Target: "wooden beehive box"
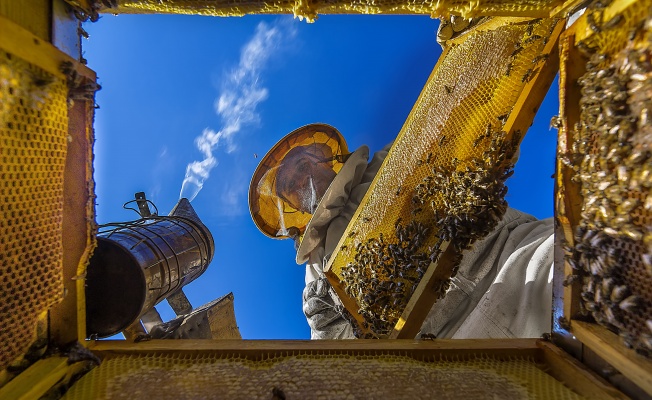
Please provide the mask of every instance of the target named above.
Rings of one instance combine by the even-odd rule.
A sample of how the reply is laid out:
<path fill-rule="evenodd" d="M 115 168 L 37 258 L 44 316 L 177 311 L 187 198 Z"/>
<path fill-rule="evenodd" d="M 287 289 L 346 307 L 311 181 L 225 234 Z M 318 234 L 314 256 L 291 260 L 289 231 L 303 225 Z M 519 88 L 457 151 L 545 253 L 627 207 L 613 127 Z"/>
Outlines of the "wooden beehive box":
<path fill-rule="evenodd" d="M 54 119 L 60 122 L 53 133 L 69 134 L 63 163 L 59 153 L 39 159 L 35 166 L 56 166 L 65 177 L 51 177 L 51 190 L 66 201 L 52 202 L 53 214 L 62 226 L 52 223 L 33 240 L 35 247 L 58 240 L 63 226 L 66 233 L 62 244 L 48 252 L 48 262 L 31 262 L 21 267 L 34 271 L 22 288 L 30 305 L 38 303 L 17 326 L 8 324 L 7 334 L 22 340 L 18 349 L 13 341 L 3 343 L 4 356 L 20 354 L 34 337 L 21 337 L 22 331 L 32 331 L 37 320 L 46 324 L 39 337 L 56 347 L 78 340 L 84 344 L 72 352 L 39 359 L 30 353 L 32 365 L 6 385 L 7 370 L 0 371 L 0 398 L 33 398 L 61 393 L 69 388 L 68 398 L 108 398 L 141 393 L 161 397 L 220 397 L 231 393 L 233 398 L 270 397 L 323 397 L 368 396 L 372 389 L 381 396 L 402 398 L 474 396 L 565 398 L 621 398 L 625 397 L 554 344 L 536 339 L 492 340 L 440 340 L 274 341 L 160 341 L 136 343 L 121 341 L 85 341 L 84 268 L 94 245 L 93 228 L 92 126 L 93 100 L 76 100 L 67 110 L 67 124 L 48 116 L 39 116 L 36 102 L 20 106 L 19 112 L 31 117 L 17 129 L 29 132 L 37 116 L 47 125 Z M 575 139 L 569 129 L 581 118 L 581 88 L 575 84 L 585 72 L 587 59 L 580 54 L 575 43 L 598 35 L 590 25 L 600 26 L 583 16 L 562 37 L 560 158 L 556 199 L 559 228 L 567 234 L 558 236 L 557 251 L 576 246 L 574 232 L 582 224 L 583 178 L 575 178 L 575 157 L 568 158 Z M 16 2 L 0 0 L 0 48 L 37 72 L 54 77 L 50 84 L 59 91 L 66 78 L 57 67 L 67 61 L 88 81 L 94 81 L 95 73 L 51 45 L 49 11 L 59 9 L 63 3 L 41 0 Z M 625 347 L 616 334 L 598 324 L 581 320 L 580 303 L 583 281 L 569 284 L 559 310 L 569 321 L 573 336 L 602 356 L 642 388 L 652 395 L 650 360 Z M 509 107 L 509 116 L 500 127 L 508 133 L 524 131 L 532 118 L 530 111 L 554 70 L 554 39 L 542 47 L 532 48 L 530 53 L 550 51 L 552 66 L 531 74 Z M 650 1 L 620 1 L 604 11 L 603 23 L 627 9 L 624 25 L 614 22 L 616 29 L 625 30 L 639 16 L 649 15 Z M 443 253 L 436 268 L 429 267 L 418 291 L 446 278 L 454 266 L 446 263 L 448 248 L 442 244 Z M 446 85 L 426 88 L 410 119 L 418 119 L 428 108 L 425 99 L 427 90 L 438 90 L 441 95 L 461 88 Z M 628 46 L 622 35 L 608 42 L 610 57 Z M 51 294 L 36 294 L 37 281 L 53 277 Z M 416 296 L 431 303 L 426 306 L 411 300 L 411 315 L 433 303 L 426 295 Z M 646 222 L 645 201 L 639 196 L 638 211 L 631 213 Z M 569 326 L 556 324 L 553 339 L 556 344 Z M 566 275 L 573 275 L 573 266 L 561 254 L 559 267 L 567 268 Z M 474 142 L 482 131 L 482 122 L 475 121 L 476 129 L 466 141 Z M 639 255 L 638 269 L 647 265 L 640 245 L 632 252 Z M 87 368 L 95 355 L 104 362 L 88 374 Z M 409 121 L 401 136 L 420 134 Z M 64 96 L 57 92 L 52 98 L 56 103 L 55 111 L 62 108 Z M 427 160 L 430 150 L 423 146 L 414 160 Z M 25 145 L 3 130 L 3 146 L 12 139 L 16 145 Z M 93 13 L 86 0 L 71 2 L 87 11 Z M 13 231 L 2 232 L 3 245 L 13 238 Z M 12 180 L 14 171 L 3 171 L 2 182 Z M 496 118 L 505 112 L 491 108 L 488 114 Z M 20 254 L 31 257 L 36 251 L 28 247 Z M 539 11 L 536 15 L 525 9 L 526 17 L 542 17 Z M 518 78 L 522 80 L 529 68 L 521 68 Z M 41 183 L 35 180 L 22 183 L 36 187 Z M 23 71 L 19 69 L 2 69 L 2 73 Z M 644 327 L 639 321 L 638 326 L 639 339 Z M 434 137 L 438 145 L 445 134 Z M 13 201 L 3 201 L 7 211 Z M 356 223 L 364 227 L 363 214 Z M 350 383 L 346 385 L 332 385 L 333 381 Z M 390 218 L 388 228 L 392 230 L 394 221 Z M 628 263 L 618 269 L 633 268 Z M 603 44 L 589 40 L 587 45 Z M 71 388 L 71 381 L 82 376 Z M 407 327 L 396 331 L 408 333 Z"/>

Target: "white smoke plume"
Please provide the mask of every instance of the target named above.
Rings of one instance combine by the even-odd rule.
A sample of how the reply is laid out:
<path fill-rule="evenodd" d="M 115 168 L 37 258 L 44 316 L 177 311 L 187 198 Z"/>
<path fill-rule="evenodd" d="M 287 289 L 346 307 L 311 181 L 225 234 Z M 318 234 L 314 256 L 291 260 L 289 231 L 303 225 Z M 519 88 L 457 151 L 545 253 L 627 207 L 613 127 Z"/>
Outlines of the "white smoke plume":
<path fill-rule="evenodd" d="M 214 152 L 223 141 L 226 148 L 226 152 L 231 154 L 237 147 L 233 137 L 245 126 L 259 122 L 259 117 L 256 111 L 257 105 L 268 97 L 268 90 L 260 85 L 260 73 L 265 67 L 270 57 L 278 50 L 282 40 L 295 34 L 290 25 L 286 20 L 280 20 L 271 27 L 263 22 L 259 23 L 251 40 L 242 48 L 238 65 L 231 71 L 223 76 L 223 89 L 215 104 L 216 113 L 220 116 L 223 124 L 221 129 L 217 131 L 207 128 L 195 139 L 195 143 L 205 159 L 188 164 L 180 193 L 180 198 L 187 197 L 191 202 L 202 188 L 205 180 L 209 178 L 211 170 L 219 164 Z"/>

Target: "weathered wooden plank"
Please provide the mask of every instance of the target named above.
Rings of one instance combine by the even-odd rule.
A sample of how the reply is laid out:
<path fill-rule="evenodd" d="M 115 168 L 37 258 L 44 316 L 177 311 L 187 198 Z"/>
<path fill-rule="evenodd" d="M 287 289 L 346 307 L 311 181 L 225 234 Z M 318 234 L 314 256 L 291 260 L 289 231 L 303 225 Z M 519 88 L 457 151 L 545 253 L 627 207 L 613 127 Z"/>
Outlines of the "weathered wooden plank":
<path fill-rule="evenodd" d="M 542 340 L 536 343 L 542 350 L 543 361 L 548 365 L 547 372 L 558 380 L 562 382 L 576 392 L 588 398 L 595 399 L 625 399 L 629 398 L 591 371 L 585 366 L 555 345 L 549 342 Z"/>
<path fill-rule="evenodd" d="M 652 361 L 644 357 L 637 354 L 633 350 L 626 348 L 619 336 L 596 324 L 588 323 L 575 320 L 571 322 L 572 332 L 582 343 L 590 348 L 601 357 L 612 365 L 624 375 L 652 396 Z"/>

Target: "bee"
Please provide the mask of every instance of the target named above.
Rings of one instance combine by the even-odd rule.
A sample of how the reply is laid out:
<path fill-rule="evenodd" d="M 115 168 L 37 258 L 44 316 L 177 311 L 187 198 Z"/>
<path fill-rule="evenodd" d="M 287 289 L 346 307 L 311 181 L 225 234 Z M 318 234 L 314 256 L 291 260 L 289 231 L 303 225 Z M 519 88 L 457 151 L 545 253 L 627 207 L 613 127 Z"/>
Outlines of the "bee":
<path fill-rule="evenodd" d="M 362 221 L 365 223 L 367 223 L 371 221 L 371 218 L 367 217 L 363 217 Z"/>
<path fill-rule="evenodd" d="M 637 35 L 638 35 L 638 32 L 642 30 L 644 26 L 645 22 L 646 21 L 641 21 L 637 26 L 629 30 L 628 35 L 628 39 L 629 41 L 633 41 L 635 40 Z"/>
<path fill-rule="evenodd" d="M 604 9 L 609 6 L 612 2 L 612 0 L 599 0 L 590 4 L 588 8 L 591 10 L 600 10 Z"/>
<path fill-rule="evenodd" d="M 356 235 L 356 231 L 351 231 L 347 236 L 348 238 L 352 238 Z"/>
<path fill-rule="evenodd" d="M 510 54 L 510 58 L 513 59 L 525 48 L 520 45 L 522 44 L 517 44 L 515 50 Z"/>
<path fill-rule="evenodd" d="M 580 275 L 572 274 L 573 275 L 569 275 L 565 278 L 563 282 L 563 286 L 569 286 L 581 280 L 581 276 Z"/>
<path fill-rule="evenodd" d="M 77 29 L 77 33 L 86 39 L 89 39 L 89 35 L 87 31 L 85 30 L 80 26 L 78 26 Z"/>
<path fill-rule="evenodd" d="M 532 61 L 533 64 L 536 64 L 540 62 L 545 61 L 549 58 L 549 53 L 543 53 L 545 54 L 541 54 L 535 57 Z"/>
<path fill-rule="evenodd" d="M 624 19 L 622 15 L 623 14 L 618 14 L 605 23 L 603 24 L 602 29 L 607 30 L 612 29 L 618 26 L 622 23 Z"/>
<path fill-rule="evenodd" d="M 272 390 L 272 400 L 286 400 L 286 398 L 285 393 L 281 389 L 277 387 L 273 387 Z"/>
<path fill-rule="evenodd" d="M 618 306 L 621 310 L 631 312 L 636 312 L 641 304 L 641 298 L 636 295 L 630 295 L 619 303 L 618 302 Z"/>
<path fill-rule="evenodd" d="M 652 275 L 652 253 L 645 253 L 641 255 L 641 258 L 646 268 L 646 270 L 648 273 L 648 274 Z"/>
<path fill-rule="evenodd" d="M 599 33 L 603 31 L 602 30 L 597 20 L 596 19 L 596 14 L 600 15 L 599 19 L 601 20 L 602 18 L 602 13 L 593 12 L 589 12 L 587 16 L 587 21 L 589 26 L 595 33 Z"/>
<path fill-rule="evenodd" d="M 534 29 L 536 25 L 538 25 L 541 21 L 543 19 L 539 18 L 537 18 L 528 22 L 526 30 L 527 35 L 532 35 Z"/>
<path fill-rule="evenodd" d="M 400 196 L 402 188 L 403 187 L 399 185 L 395 193 L 396 196 Z"/>
<path fill-rule="evenodd" d="M 446 136 L 444 135 L 443 134 L 439 141 L 439 146 L 443 146 L 446 140 Z"/>
<path fill-rule="evenodd" d="M 606 322 L 609 324 L 614 326 L 619 329 L 623 329 L 624 325 L 620 322 L 620 316 L 617 310 L 613 308 L 609 307 L 603 309 L 604 311 L 604 315 L 606 318 Z"/>
<path fill-rule="evenodd" d="M 533 43 L 537 40 L 543 39 L 542 38 L 542 36 L 538 35 L 533 35 L 529 37 L 524 41 L 523 41 L 522 45 L 529 45 Z"/>
<path fill-rule="evenodd" d="M 631 224 L 627 225 L 626 225 L 621 228 L 623 234 L 635 241 L 640 241 L 643 237 L 643 233 L 635 226 Z"/>
<path fill-rule="evenodd" d="M 152 336 L 148 334 L 138 334 L 134 339 L 134 343 L 139 343 L 144 341 L 148 341 L 152 340 Z"/>
<path fill-rule="evenodd" d="M 28 70 L 31 80 L 33 85 L 40 88 L 40 87 L 44 87 L 49 85 L 54 82 L 55 78 L 51 75 L 39 75 L 35 74 Z"/>
<path fill-rule="evenodd" d="M 438 30 L 437 34 L 437 38 L 439 42 L 443 42 L 448 40 L 451 39 L 454 33 L 452 26 L 449 21 L 442 21 Z"/>
<path fill-rule="evenodd" d="M 510 61 L 507 65 L 506 69 L 505 76 L 509 77 L 511 73 L 513 67 L 513 63 L 511 62 Z"/>
<path fill-rule="evenodd" d="M 619 333 L 625 347 L 629 349 L 633 348 L 633 344 L 636 340 L 636 337 L 632 334 L 628 332 L 624 331 Z"/>
<path fill-rule="evenodd" d="M 428 333 L 424 334 L 423 334 L 420 336 L 421 340 L 434 340 L 436 339 L 436 335 Z"/>
<path fill-rule="evenodd" d="M 422 210 L 422 208 L 415 208 L 411 213 L 413 216 L 421 212 Z"/>
<path fill-rule="evenodd" d="M 445 91 L 446 89 L 447 94 L 451 94 L 453 92 L 454 88 L 454 86 L 452 87 L 445 85 L 444 84 Z"/>
<path fill-rule="evenodd" d="M 613 289 L 610 296 L 610 299 L 612 303 L 619 303 L 623 300 L 629 295 L 629 288 L 625 285 L 618 285 L 613 288 Z"/>
<path fill-rule="evenodd" d="M 649 356 L 649 351 L 652 351 L 652 336 L 647 334 L 642 334 L 639 339 L 639 341 L 644 348 L 645 349 L 637 349 L 637 352 L 639 352 L 647 356 Z M 644 351 L 639 351 L 642 350 Z"/>
<path fill-rule="evenodd" d="M 453 28 L 454 32 L 461 32 L 465 30 L 471 23 L 472 20 L 461 17 L 462 16 L 453 15 L 450 20 Z"/>
<path fill-rule="evenodd" d="M 503 125 L 506 122 L 509 116 L 509 114 L 508 113 L 498 116 L 497 118 Z"/>
<path fill-rule="evenodd" d="M 64 61 L 59 65 L 59 69 L 67 78 L 67 83 L 69 88 L 72 88 L 80 86 L 82 80 L 82 76 L 78 74 L 75 68 L 73 63 L 69 61 Z"/>
<path fill-rule="evenodd" d="M 526 83 L 530 81 L 536 74 L 539 70 L 539 68 L 535 68 L 537 69 L 528 69 L 525 73 L 521 79 L 521 82 Z"/>
<path fill-rule="evenodd" d="M 570 323 L 565 317 L 561 316 L 557 319 L 557 321 L 560 327 L 561 328 L 567 331 L 570 331 L 571 328 Z"/>
<path fill-rule="evenodd" d="M 594 54 L 596 53 L 597 49 L 597 47 L 591 47 L 586 43 L 584 41 L 580 41 L 575 44 L 575 46 L 580 52 L 584 57 L 589 58 Z"/>

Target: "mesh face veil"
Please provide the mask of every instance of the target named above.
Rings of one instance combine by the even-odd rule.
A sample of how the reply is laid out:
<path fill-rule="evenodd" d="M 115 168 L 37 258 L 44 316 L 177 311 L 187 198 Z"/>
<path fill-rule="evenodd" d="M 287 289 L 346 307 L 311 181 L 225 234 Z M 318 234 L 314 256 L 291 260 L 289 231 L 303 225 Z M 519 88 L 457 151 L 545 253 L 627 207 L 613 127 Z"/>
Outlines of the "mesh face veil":
<path fill-rule="evenodd" d="M 311 124 L 297 129 L 284 137 L 265 155 L 254 173 L 249 190 L 249 206 L 252 217 L 256 225 L 266 236 L 282 239 L 302 234 L 321 198 L 332 180 L 342 167 L 348 150 L 345 140 L 335 127 L 324 124 Z"/>

